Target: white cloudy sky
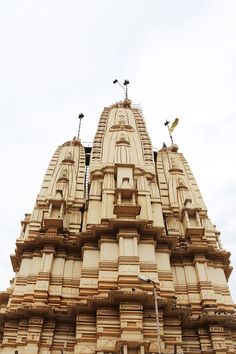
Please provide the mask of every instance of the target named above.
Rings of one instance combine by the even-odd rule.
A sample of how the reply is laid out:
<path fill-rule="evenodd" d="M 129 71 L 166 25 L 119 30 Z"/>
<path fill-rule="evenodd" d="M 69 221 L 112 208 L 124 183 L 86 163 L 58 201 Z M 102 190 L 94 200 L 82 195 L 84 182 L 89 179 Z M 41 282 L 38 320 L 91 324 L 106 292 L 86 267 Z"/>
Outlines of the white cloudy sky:
<path fill-rule="evenodd" d="M 167 119 L 172 120 L 177 116 L 181 119 L 173 137 L 187 159 L 196 177 L 209 211 L 209 215 L 220 231 L 224 247 L 232 252 L 232 261 L 236 268 L 236 201 L 235 168 L 236 134 L 236 0 L 83 0 L 40 0 L 1 0 L 0 5 L 0 110 L 1 126 L 0 133 L 1 155 L 0 190 L 1 199 L 0 208 L 0 289 L 6 289 L 13 274 L 8 254 L 13 253 L 15 240 L 19 234 L 21 221 L 25 212 L 31 211 L 48 163 L 55 148 L 60 144 L 76 135 L 78 123 L 76 117 L 82 111 L 84 115 L 82 131 L 82 140 L 90 142 L 93 138 L 102 108 L 123 98 L 122 90 L 112 83 L 113 79 L 130 79 L 130 99 L 142 106 L 154 147 L 161 148 L 163 140 L 168 143 L 168 134 L 162 123 Z M 234 272 L 231 278 L 231 288 L 236 302 L 236 278 Z"/>

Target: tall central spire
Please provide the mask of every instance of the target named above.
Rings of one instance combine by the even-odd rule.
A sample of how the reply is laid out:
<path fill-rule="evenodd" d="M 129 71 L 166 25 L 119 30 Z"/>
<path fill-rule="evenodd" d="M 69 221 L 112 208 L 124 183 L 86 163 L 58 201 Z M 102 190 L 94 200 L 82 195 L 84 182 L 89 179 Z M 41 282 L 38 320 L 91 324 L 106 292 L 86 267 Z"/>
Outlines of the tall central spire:
<path fill-rule="evenodd" d="M 123 101 L 115 104 L 107 108 L 105 108 L 100 118 L 97 132 L 95 136 L 91 158 L 90 166 L 91 180 L 91 185 L 88 214 L 88 224 L 100 224 L 103 219 L 115 218 L 120 215 L 118 211 L 122 209 L 121 205 L 125 206 L 125 210 L 135 210 L 134 215 L 137 220 L 146 219 L 162 228 L 164 227 L 161 211 L 160 199 L 158 189 L 156 185 L 155 167 L 151 142 L 146 127 L 144 119 L 140 110 L 132 108 L 130 100 L 126 99 Z M 155 222 L 154 213 L 160 213 L 159 222 Z M 98 215 L 93 212 L 94 208 L 101 211 Z"/>

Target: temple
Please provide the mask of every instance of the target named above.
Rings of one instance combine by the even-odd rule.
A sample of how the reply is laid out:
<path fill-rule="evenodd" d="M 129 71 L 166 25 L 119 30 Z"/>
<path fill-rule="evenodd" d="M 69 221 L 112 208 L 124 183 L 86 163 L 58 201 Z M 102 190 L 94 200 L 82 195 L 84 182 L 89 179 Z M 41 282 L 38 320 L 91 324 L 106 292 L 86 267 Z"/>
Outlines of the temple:
<path fill-rule="evenodd" d="M 208 217 L 207 210 L 194 177 L 186 160 L 175 143 L 154 153 L 141 109 L 133 106 L 129 98 L 103 109 L 92 147 L 84 147 L 79 138 L 66 142 L 57 148 L 51 160 L 31 214 L 27 214 L 22 222 L 20 235 L 17 239 L 15 253 L 10 257 L 15 274 L 10 288 L 0 293 L 0 353 L 31 354 L 106 354 L 111 353 L 134 354 L 157 353 L 200 354 L 223 354 L 236 352 L 236 316 L 227 281 L 231 273 L 230 254 L 222 248 L 219 233 Z"/>

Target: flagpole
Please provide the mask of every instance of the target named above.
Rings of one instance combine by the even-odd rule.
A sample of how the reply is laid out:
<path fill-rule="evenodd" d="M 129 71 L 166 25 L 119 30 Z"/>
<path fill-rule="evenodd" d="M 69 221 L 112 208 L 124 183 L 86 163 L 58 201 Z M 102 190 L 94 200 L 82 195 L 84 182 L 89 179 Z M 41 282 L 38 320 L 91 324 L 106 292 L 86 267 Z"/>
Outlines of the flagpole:
<path fill-rule="evenodd" d="M 179 120 L 179 118 L 175 118 L 174 122 L 172 123 L 171 127 L 169 127 L 170 121 L 165 120 L 167 121 L 163 124 L 166 126 L 167 126 L 168 130 L 172 145 L 174 144 L 172 134 L 171 134 L 177 125 Z"/>
<path fill-rule="evenodd" d="M 171 143 L 174 144 L 173 139 L 173 138 L 170 131 L 169 131 L 169 135 L 171 140 Z M 169 130 L 169 126 L 168 129 Z"/>
<path fill-rule="evenodd" d="M 166 120 L 167 121 L 163 124 L 166 126 L 167 126 L 167 127 L 171 141 L 172 145 L 173 143 L 173 138 L 171 134 L 169 126 L 170 122 Z"/>

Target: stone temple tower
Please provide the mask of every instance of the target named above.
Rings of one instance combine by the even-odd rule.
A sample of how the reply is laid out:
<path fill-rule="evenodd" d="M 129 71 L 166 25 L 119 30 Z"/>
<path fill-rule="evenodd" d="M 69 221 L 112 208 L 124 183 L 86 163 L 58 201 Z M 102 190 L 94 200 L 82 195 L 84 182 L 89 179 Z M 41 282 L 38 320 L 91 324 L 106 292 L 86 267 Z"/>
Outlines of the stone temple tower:
<path fill-rule="evenodd" d="M 130 100 L 125 100 L 104 109 L 101 115 L 92 148 L 84 147 L 79 139 L 74 139 L 59 146 L 51 160 L 31 215 L 26 214 L 16 246 L 15 254 L 11 257 L 13 268 L 16 274 L 10 288 L 0 293 L 0 353 L 31 354 L 94 354 L 122 353 L 127 354 L 161 353 L 204 354 L 217 354 L 236 353 L 236 323 L 235 310 L 227 283 L 231 270 L 228 252 L 221 248 L 219 233 L 208 218 L 207 210 L 193 175 L 185 159 L 176 145 L 164 148 L 154 154 L 142 113 L 138 108 L 133 107 Z"/>

